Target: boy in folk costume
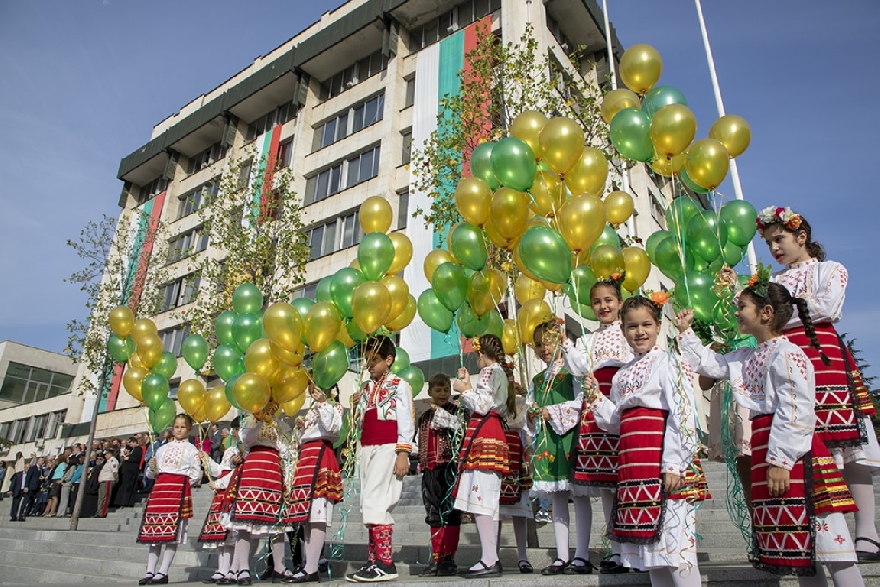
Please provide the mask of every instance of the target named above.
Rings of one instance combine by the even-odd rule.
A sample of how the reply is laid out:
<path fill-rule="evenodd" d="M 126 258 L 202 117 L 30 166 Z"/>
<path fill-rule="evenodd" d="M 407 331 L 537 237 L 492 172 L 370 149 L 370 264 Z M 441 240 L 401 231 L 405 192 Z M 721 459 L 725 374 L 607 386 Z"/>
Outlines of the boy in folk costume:
<path fill-rule="evenodd" d="M 346 577 L 349 582 L 376 582 L 393 580 L 399 576 L 392 558 L 392 532 L 394 521 L 391 513 L 399 501 L 402 488 L 402 480 L 409 470 L 409 456 L 415 431 L 411 388 L 408 383 L 390 372 L 390 368 L 396 357 L 396 348 L 392 340 L 385 336 L 373 336 L 364 343 L 364 356 L 370 377 L 361 390 L 352 394 L 351 400 L 361 432 L 359 454 L 360 495 L 363 520 L 369 532 L 369 560 L 362 568 Z"/>
<path fill-rule="evenodd" d="M 191 493 L 191 487 L 201 478 L 201 465 L 198 450 L 187 438 L 192 426 L 190 417 L 180 413 L 173 422 L 173 440 L 159 449 L 154 457 L 150 459 L 146 475 L 156 480 L 145 507 L 137 542 L 149 545 L 148 561 L 145 576 L 139 580 L 139 585 L 168 584 L 168 571 L 176 553 L 178 544 L 186 543 L 188 519 L 193 516 Z M 163 543 L 165 549 L 160 568 L 156 570 Z"/>
<path fill-rule="evenodd" d="M 436 373 L 428 380 L 428 393 L 431 399 L 431 408 L 420 416 L 417 427 L 418 435 L 419 462 L 422 473 L 422 494 L 426 512 L 426 522 L 431 529 L 431 561 L 419 576 L 454 576 L 457 570 L 454 558 L 458 546 L 461 522 L 461 512 L 453 508 L 455 482 L 457 465 L 454 461 L 452 442 L 458 423 L 457 415 L 458 407 L 450 401 L 451 389 L 451 378 L 443 373 Z"/>

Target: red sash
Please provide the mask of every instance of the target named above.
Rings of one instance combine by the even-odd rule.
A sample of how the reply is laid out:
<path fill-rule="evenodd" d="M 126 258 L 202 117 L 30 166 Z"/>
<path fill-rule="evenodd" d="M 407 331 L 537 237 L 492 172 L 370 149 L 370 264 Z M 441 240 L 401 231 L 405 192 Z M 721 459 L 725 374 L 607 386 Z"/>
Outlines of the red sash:
<path fill-rule="evenodd" d="M 312 500 L 316 498 L 325 498 L 332 503 L 338 503 L 342 498 L 342 483 L 337 459 L 330 443 L 324 440 L 313 440 L 305 443 L 301 448 L 291 490 L 288 496 L 288 509 L 283 524 L 290 524 L 308 522 Z"/>
<path fill-rule="evenodd" d="M 159 474 L 149 495 L 143 516 L 137 539 L 137 543 L 148 543 L 171 542 L 176 540 L 180 520 L 193 517 L 191 490 L 188 476 L 163 472 Z"/>
<path fill-rule="evenodd" d="M 532 488 L 532 480 L 530 476 L 521 437 L 519 431 L 507 430 L 505 433 L 509 456 L 508 467 L 509 471 L 502 479 L 500 495 L 500 504 L 505 505 L 513 505 L 519 503 L 523 491 Z"/>
<path fill-rule="evenodd" d="M 276 449 L 263 446 L 253 446 L 239 469 L 241 470 L 230 515 L 231 519 L 238 522 L 248 522 L 260 525 L 271 525 L 278 522 L 283 498 L 283 485 L 279 455 Z"/>
<path fill-rule="evenodd" d="M 618 480 L 618 436 L 604 431 L 595 422 L 594 415 L 585 402 L 581 410 L 581 418 L 573 458 L 573 472 L 572 483 L 582 485 L 601 487 L 616 487 Z M 615 366 L 597 369 L 593 374 L 598 381 L 600 390 L 607 398 L 610 394 L 612 379 L 620 368 Z"/>

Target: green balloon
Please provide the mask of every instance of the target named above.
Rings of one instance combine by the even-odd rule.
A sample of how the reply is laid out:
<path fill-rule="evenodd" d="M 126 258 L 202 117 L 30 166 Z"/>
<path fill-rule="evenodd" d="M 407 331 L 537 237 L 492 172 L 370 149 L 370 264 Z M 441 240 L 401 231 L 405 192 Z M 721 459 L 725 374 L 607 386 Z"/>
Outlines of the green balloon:
<path fill-rule="evenodd" d="M 391 266 L 394 258 L 394 248 L 393 241 L 385 233 L 375 232 L 364 236 L 358 247 L 357 256 L 361 272 L 369 281 L 375 281 L 381 278 Z"/>
<path fill-rule="evenodd" d="M 654 148 L 650 135 L 650 119 L 648 115 L 640 110 L 633 108 L 626 108 L 619 111 L 612 120 L 610 127 L 610 135 L 611 141 L 616 150 L 625 158 L 642 162 L 650 161 L 654 156 Z"/>
<path fill-rule="evenodd" d="M 679 178 L 683 185 L 693 192 L 699 194 L 704 194 L 709 192 L 710 190 L 699 185 L 692 180 L 687 173 L 686 169 L 683 166 L 679 172 Z"/>
<path fill-rule="evenodd" d="M 439 300 L 434 290 L 429 288 L 420 294 L 417 303 L 417 311 L 420 318 L 431 328 L 440 332 L 444 333 L 448 332 L 452 325 L 454 314 L 446 308 Z"/>
<path fill-rule="evenodd" d="M 170 352 L 167 351 L 163 352 L 159 362 L 151 369 L 151 373 L 159 374 L 168 379 L 173 378 L 177 369 L 177 358 Z"/>
<path fill-rule="evenodd" d="M 535 176 L 536 168 L 535 154 L 527 143 L 516 137 L 507 137 L 497 142 L 492 150 L 490 158 L 493 172 L 496 178 L 505 186 L 518 191 L 525 191 L 531 188 Z"/>
<path fill-rule="evenodd" d="M 169 388 L 168 380 L 162 375 L 155 373 L 149 373 L 143 381 L 141 389 L 144 404 L 152 410 L 158 410 L 162 405 L 164 401 L 168 398 Z"/>
<path fill-rule="evenodd" d="M 256 314 L 262 309 L 263 303 L 263 296 L 259 289 L 252 283 L 246 283 L 237 287 L 233 294 L 232 303 L 233 301 L 233 308 L 237 314 Z"/>
<path fill-rule="evenodd" d="M 675 282 L 675 299 L 681 307 L 693 309 L 695 318 L 707 322 L 711 322 L 715 314 L 715 307 L 718 301 L 718 295 L 713 291 L 714 279 L 705 273 L 694 271 L 688 271 Z"/>
<path fill-rule="evenodd" d="M 316 287 L 315 298 L 317 302 L 332 302 L 331 293 L 331 283 L 334 276 L 326 276 L 318 282 Z"/>
<path fill-rule="evenodd" d="M 356 342 L 362 342 L 366 341 L 368 337 L 366 333 L 360 328 L 354 320 L 349 320 L 346 324 L 346 329 L 350 338 Z"/>
<path fill-rule="evenodd" d="M 752 240 L 756 232 L 756 225 L 757 213 L 755 209 L 749 202 L 742 200 L 735 200 L 727 203 L 720 209 L 720 220 L 722 224 L 726 225 L 727 230 L 728 240 L 734 244 L 743 247 L 748 245 Z"/>
<path fill-rule="evenodd" d="M 176 407 L 174 401 L 167 397 L 158 407 L 158 409 L 150 409 L 149 414 L 149 422 L 152 430 L 156 435 L 172 425 L 176 415 Z"/>
<path fill-rule="evenodd" d="M 440 302 L 448 309 L 453 312 L 457 311 L 465 300 L 467 292 L 468 280 L 463 269 L 454 263 L 450 262 L 445 262 L 438 266 L 434 272 L 431 281 L 431 286 Z"/>
<path fill-rule="evenodd" d="M 672 233 L 666 230 L 658 230 L 650 235 L 645 242 L 645 251 L 652 263 L 656 265 L 655 255 L 658 244 Z"/>
<path fill-rule="evenodd" d="M 330 299 L 336 306 L 342 315 L 351 319 L 353 315 L 351 305 L 354 290 L 360 285 L 366 282 L 367 279 L 362 272 L 350 267 L 346 267 L 337 271 L 332 277 L 330 284 Z"/>
<path fill-rule="evenodd" d="M 688 223 L 686 244 L 687 248 L 695 254 L 700 259 L 708 263 L 712 262 L 721 256 L 722 246 L 719 240 L 719 235 L 710 226 L 703 214 L 695 214 Z"/>
<path fill-rule="evenodd" d="M 396 356 L 394 361 L 391 366 L 391 371 L 396 374 L 398 374 L 403 370 L 410 366 L 410 358 L 409 354 L 405 349 L 398 347 L 396 351 Z"/>
<path fill-rule="evenodd" d="M 485 233 L 479 227 L 463 221 L 454 228 L 450 240 L 451 252 L 461 265 L 474 271 L 481 271 L 489 259 Z"/>
<path fill-rule="evenodd" d="M 579 304 L 577 311 L 579 315 L 588 320 L 593 321 L 598 321 L 597 317 L 590 304 Z"/>
<path fill-rule="evenodd" d="M 348 351 L 343 343 L 338 341 L 334 341 L 320 352 L 315 354 L 312 358 L 311 365 L 315 383 L 320 389 L 330 389 L 344 376 L 349 366 L 349 356 Z"/>
<path fill-rule="evenodd" d="M 213 363 L 214 369 L 218 375 L 222 380 L 227 382 L 231 380 L 232 376 L 240 373 L 244 371 L 243 360 L 243 354 L 235 346 L 225 344 L 217 347 L 214 352 L 213 357 Z"/>
<path fill-rule="evenodd" d="M 501 185 L 499 180 L 495 175 L 492 169 L 491 157 L 495 144 L 494 142 L 484 142 L 475 147 L 472 152 L 469 163 L 472 176 L 483 179 L 493 191 Z"/>
<path fill-rule="evenodd" d="M 261 337 L 262 331 L 261 321 L 255 314 L 238 314 L 233 324 L 233 336 L 235 345 L 242 353 L 246 352 L 251 343 Z"/>
<path fill-rule="evenodd" d="M 653 118 L 654 114 L 662 107 L 673 104 L 689 105 L 683 93 L 671 86 L 655 86 L 645 94 L 641 109 L 649 118 Z"/>
<path fill-rule="evenodd" d="M 413 396 L 414 397 L 420 393 L 425 383 L 425 376 L 421 369 L 414 365 L 410 365 L 399 373 L 398 376 L 410 385 Z"/>
<path fill-rule="evenodd" d="M 464 303 L 458 312 L 456 319 L 456 323 L 463 336 L 470 338 L 484 334 L 489 323 L 488 313 L 482 317 L 478 317 L 469 304 Z"/>
<path fill-rule="evenodd" d="M 741 247 L 729 241 L 724 247 L 722 252 L 722 256 L 724 260 L 724 263 L 731 267 L 735 266 L 741 262 L 747 251 L 747 246 Z"/>
<path fill-rule="evenodd" d="M 528 270 L 540 279 L 556 284 L 565 284 L 571 276 L 572 266 L 571 252 L 566 242 L 560 234 L 548 226 L 534 226 L 526 231 L 521 238 L 519 245 L 519 251 L 520 257 Z"/>
<path fill-rule="evenodd" d="M 182 346 L 182 354 L 187 363 L 193 370 L 198 371 L 204 366 L 208 356 L 208 343 L 200 334 L 192 334 L 186 338 Z"/>
<path fill-rule="evenodd" d="M 114 334 L 111 334 L 108 340 L 107 348 L 110 354 L 115 361 L 124 362 L 128 360 L 132 351 L 129 346 L 127 341 L 132 339 L 129 337 L 123 339 Z"/>
<path fill-rule="evenodd" d="M 687 235 L 687 229 L 692 218 L 700 213 L 700 207 L 690 197 L 682 196 L 672 200 L 667 207 L 665 214 L 669 232 L 681 243 L 686 245 Z"/>
<path fill-rule="evenodd" d="M 224 391 L 227 399 L 231 405 L 237 409 L 241 410 L 242 408 L 238 403 L 234 393 L 234 389 L 235 383 L 241 375 L 243 373 L 239 372 L 234 374 L 226 381 Z"/>
<path fill-rule="evenodd" d="M 309 298 L 299 297 L 291 300 L 291 305 L 297 310 L 300 315 L 301 319 L 305 320 L 306 317 L 310 308 L 314 305 L 315 301 Z"/>
<path fill-rule="evenodd" d="M 493 308 L 486 316 L 488 317 L 488 323 L 483 334 L 493 334 L 501 338 L 503 337 L 504 321 L 499 311 Z"/>
<path fill-rule="evenodd" d="M 229 311 L 225 311 L 216 318 L 214 323 L 215 329 L 215 335 L 219 344 L 234 344 L 235 339 L 232 330 L 236 315 L 235 312 Z"/>
<path fill-rule="evenodd" d="M 655 264 L 662 273 L 671 279 L 676 280 L 684 274 L 684 269 L 679 246 L 673 237 L 669 236 L 659 243 L 656 248 L 655 255 Z"/>
<path fill-rule="evenodd" d="M 621 240 L 618 234 L 610 225 L 606 225 L 599 237 L 590 247 L 591 252 L 595 250 L 599 246 L 604 245 L 608 245 L 619 249 L 621 245 Z"/>
<path fill-rule="evenodd" d="M 597 279 L 591 267 L 587 265 L 582 265 L 575 268 L 571 274 L 571 281 L 566 287 L 566 292 L 574 307 L 577 303 L 589 305 L 590 301 L 590 292 Z"/>

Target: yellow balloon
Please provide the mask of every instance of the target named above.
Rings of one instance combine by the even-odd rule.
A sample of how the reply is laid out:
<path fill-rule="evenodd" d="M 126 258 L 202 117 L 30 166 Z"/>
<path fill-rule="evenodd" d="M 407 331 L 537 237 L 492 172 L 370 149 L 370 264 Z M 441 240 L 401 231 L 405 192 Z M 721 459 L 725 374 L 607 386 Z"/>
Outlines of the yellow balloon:
<path fill-rule="evenodd" d="M 577 253 L 588 248 L 598 239 L 605 227 L 606 219 L 606 212 L 604 204 L 597 196 L 585 194 L 568 199 L 561 209 L 557 217 L 559 232 L 568 244 L 572 252 Z"/>
<path fill-rule="evenodd" d="M 638 94 L 644 94 L 654 86 L 660 78 L 662 71 L 662 60 L 660 54 L 654 47 L 644 44 L 637 44 L 626 50 L 620 61 L 619 71 L 624 84 L 631 90 Z"/>
<path fill-rule="evenodd" d="M 483 227 L 490 241 L 491 242 L 505 250 L 511 251 L 518 239 L 508 239 L 501 235 L 495 226 L 494 222 L 491 218 Z"/>
<path fill-rule="evenodd" d="M 384 233 L 387 232 L 391 225 L 393 215 L 391 206 L 387 200 L 381 196 L 371 196 L 362 203 L 359 210 L 359 222 L 365 234 L 376 232 Z"/>
<path fill-rule="evenodd" d="M 128 366 L 139 369 L 145 372 L 149 372 L 151 370 L 143 362 L 138 355 L 136 351 L 129 356 Z"/>
<path fill-rule="evenodd" d="M 288 350 L 271 340 L 270 344 L 272 352 L 275 357 L 281 365 L 296 366 L 302 364 L 304 349 L 304 345 L 300 344 L 295 351 Z"/>
<path fill-rule="evenodd" d="M 409 287 L 405 281 L 400 277 L 396 275 L 387 275 L 378 281 L 389 291 L 391 302 L 389 316 L 397 316 L 403 311 L 407 304 L 410 296 Z"/>
<path fill-rule="evenodd" d="M 287 417 L 293 417 L 297 415 L 301 409 L 304 404 L 306 396 L 303 394 L 286 403 L 280 405 Z"/>
<path fill-rule="evenodd" d="M 268 381 L 263 377 L 254 373 L 245 372 L 236 379 L 233 389 L 233 393 L 238 404 L 243 410 L 254 413 L 263 409 L 268 403 L 271 398 L 271 391 Z"/>
<path fill-rule="evenodd" d="M 514 288 L 516 300 L 523 305 L 527 302 L 533 300 L 542 300 L 546 294 L 546 289 L 541 282 L 533 279 L 521 273 L 516 279 Z"/>
<path fill-rule="evenodd" d="M 651 267 L 651 262 L 644 250 L 636 247 L 626 247 L 621 252 L 624 261 L 625 271 L 625 278 L 621 285 L 628 291 L 634 292 L 645 283 L 650 273 Z"/>
<path fill-rule="evenodd" d="M 141 388 L 143 381 L 148 374 L 148 370 L 137 368 L 139 367 L 128 366 L 123 376 L 123 385 L 126 391 L 139 402 L 143 401 Z"/>
<path fill-rule="evenodd" d="M 204 408 L 204 419 L 214 422 L 221 420 L 229 412 L 232 407 L 227 398 L 223 386 L 212 389 L 208 393 Z"/>
<path fill-rule="evenodd" d="M 605 95 L 601 107 L 601 114 L 605 123 L 610 124 L 616 114 L 621 110 L 628 108 L 641 109 L 641 103 L 638 95 L 630 90 L 623 88 L 612 90 Z"/>
<path fill-rule="evenodd" d="M 385 324 L 386 328 L 391 331 L 398 331 L 408 326 L 414 318 L 417 310 L 417 303 L 414 297 L 411 294 L 403 311 L 397 316 L 391 316 Z"/>
<path fill-rule="evenodd" d="M 583 151 L 585 138 L 584 131 L 578 123 L 566 117 L 554 117 L 547 122 L 541 131 L 539 137 L 540 148 L 542 153 L 542 160 L 554 172 L 561 176 L 567 173 L 577 164 Z"/>
<path fill-rule="evenodd" d="M 596 278 L 601 280 L 610 278 L 615 274 L 623 274 L 625 270 L 624 259 L 620 250 L 616 247 L 609 245 L 598 245 L 592 252 L 592 256 L 590 265 Z"/>
<path fill-rule="evenodd" d="M 163 351 L 163 345 L 162 341 L 157 334 L 143 334 L 136 344 L 136 351 L 140 359 L 147 368 L 151 369 L 158 364 L 161 359 Z"/>
<path fill-rule="evenodd" d="M 751 138 L 751 132 L 750 127 L 746 120 L 739 116 L 735 115 L 725 115 L 716 120 L 710 129 L 709 133 L 709 137 L 717 140 L 722 143 L 729 153 L 730 157 L 735 158 L 742 154 L 749 146 Z"/>
<path fill-rule="evenodd" d="M 389 318 L 391 310 L 391 296 L 387 288 L 381 283 L 368 281 L 356 287 L 353 293 L 351 304 L 353 319 L 359 328 L 366 334 L 373 334 Z"/>
<path fill-rule="evenodd" d="M 534 336 L 534 329 L 540 324 L 555 318 L 549 306 L 544 300 L 530 300 L 521 306 L 517 319 L 520 339 L 523 343 L 527 343 L 533 340 Z"/>
<path fill-rule="evenodd" d="M 245 353 L 245 366 L 248 371 L 269 379 L 278 368 L 280 364 L 271 347 L 271 341 L 267 338 L 261 338 L 252 342 Z"/>
<path fill-rule="evenodd" d="M 525 193 L 505 187 L 502 187 L 495 191 L 491 205 L 492 223 L 499 234 L 504 238 L 510 240 L 516 239 L 523 234 L 528 221 L 529 199 Z"/>
<path fill-rule="evenodd" d="M 589 146 L 585 146 L 578 162 L 575 166 L 565 177 L 565 183 L 573 196 L 584 194 L 591 194 L 598 195 L 602 193 L 608 176 L 608 162 L 604 154 L 599 149 Z"/>
<path fill-rule="evenodd" d="M 356 257 L 349 265 L 349 267 L 350 267 L 359 271 L 360 271 L 360 266 L 359 262 Z"/>
<path fill-rule="evenodd" d="M 572 268 L 578 267 L 582 265 L 589 265 L 591 258 L 591 252 L 589 248 L 583 250 L 578 253 L 572 253 Z"/>
<path fill-rule="evenodd" d="M 151 334 L 156 336 L 158 333 L 157 328 L 152 320 L 143 318 L 145 319 L 140 319 L 134 322 L 131 329 L 130 334 L 136 345 L 142 336 Z"/>
<path fill-rule="evenodd" d="M 305 318 L 304 328 L 306 339 L 311 350 L 316 353 L 321 351 L 334 341 L 341 324 L 341 317 L 336 307 L 331 302 L 319 302 L 310 307 Z"/>
<path fill-rule="evenodd" d="M 551 217 L 556 215 L 565 198 L 565 186 L 556 174 L 550 171 L 540 170 L 535 174 L 535 178 L 530 191 L 532 198 L 529 204 L 530 209 L 540 216 Z"/>
<path fill-rule="evenodd" d="M 275 383 L 272 387 L 272 399 L 279 404 L 283 404 L 290 401 L 303 394 L 308 385 L 308 376 L 304 369 L 299 368 L 285 372 L 284 377 Z"/>
<path fill-rule="evenodd" d="M 300 314 L 291 304 L 283 302 L 277 302 L 270 305 L 265 311 L 262 322 L 263 328 L 271 341 L 288 350 L 294 351 L 300 344 L 303 328 L 302 320 Z"/>
<path fill-rule="evenodd" d="M 389 235 L 394 247 L 394 257 L 391 265 L 385 275 L 391 275 L 401 272 L 409 263 L 412 258 L 413 250 L 411 241 L 404 233 L 396 232 Z M 356 268 L 359 270 L 359 263 Z"/>
<path fill-rule="evenodd" d="M 352 339 L 345 324 L 343 324 L 338 331 L 336 340 L 342 343 L 347 348 L 352 348 L 358 343 Z"/>
<path fill-rule="evenodd" d="M 511 319 L 505 319 L 503 325 L 502 343 L 505 353 L 509 355 L 514 355 L 518 353 L 519 347 L 517 343 L 517 325 L 515 320 Z"/>
<path fill-rule="evenodd" d="M 651 166 L 654 172 L 665 177 L 670 177 L 679 173 L 686 163 L 687 153 L 682 153 L 669 159 L 655 152 L 655 158 L 651 161 Z"/>
<path fill-rule="evenodd" d="M 204 386 L 199 380 L 193 379 L 189 379 L 181 382 L 179 386 L 177 399 L 184 411 L 188 414 L 193 417 L 202 410 L 204 409 L 208 396 Z"/>
<path fill-rule="evenodd" d="M 526 110 L 515 117 L 511 124 L 509 131 L 511 136 L 521 139 L 531 147 L 536 159 L 540 160 L 541 158 L 539 135 L 548 120 L 544 114 L 538 111 L 532 110 Z"/>
<path fill-rule="evenodd" d="M 729 154 L 721 142 L 711 138 L 704 138 L 695 142 L 688 151 L 686 166 L 687 173 L 691 180 L 705 189 L 714 190 L 719 186 L 726 176 L 729 168 Z"/>
<path fill-rule="evenodd" d="M 490 214 L 490 204 L 492 197 L 492 190 L 484 180 L 476 177 L 466 177 L 461 179 L 454 194 L 454 198 L 457 209 L 466 222 L 482 227 L 488 221 Z"/>
<path fill-rule="evenodd" d="M 203 422 L 208 419 L 206 405 L 207 407 L 207 401 L 206 404 L 201 407 L 198 411 L 191 415 L 193 421 L 197 423 L 199 422 Z"/>
<path fill-rule="evenodd" d="M 607 220 L 612 226 L 616 228 L 628 220 L 632 215 L 634 208 L 634 203 L 632 198 L 628 193 L 621 191 L 613 191 L 606 195 L 604 202 Z"/>
<path fill-rule="evenodd" d="M 667 158 L 671 158 L 685 151 L 694 139 L 697 127 L 694 114 L 688 107 L 680 104 L 670 104 L 661 108 L 655 113 L 650 126 L 650 136 L 656 152 Z"/>
<path fill-rule="evenodd" d="M 485 267 L 482 272 L 488 282 L 490 295 L 496 304 L 501 302 L 503 296 L 507 289 L 508 283 L 506 274 L 500 270 L 492 267 Z"/>
<path fill-rule="evenodd" d="M 428 282 L 430 283 L 435 270 L 443 263 L 450 262 L 458 264 L 451 253 L 447 250 L 441 249 L 434 249 L 424 258 L 423 266 L 424 274 Z"/>
<path fill-rule="evenodd" d="M 472 309 L 477 316 L 483 316 L 494 308 L 496 304 L 493 300 L 491 294 L 489 280 L 480 272 L 474 272 L 469 279 L 466 294 Z"/>
<path fill-rule="evenodd" d="M 119 337 L 123 339 L 129 335 L 132 329 L 135 320 L 134 315 L 128 306 L 118 306 L 110 311 L 108 320 L 111 330 Z"/>

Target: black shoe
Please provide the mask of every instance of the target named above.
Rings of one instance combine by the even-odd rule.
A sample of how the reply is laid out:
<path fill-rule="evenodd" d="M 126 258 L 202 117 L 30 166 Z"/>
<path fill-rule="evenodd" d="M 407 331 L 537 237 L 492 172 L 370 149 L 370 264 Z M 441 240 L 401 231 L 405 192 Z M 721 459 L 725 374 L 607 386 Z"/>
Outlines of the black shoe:
<path fill-rule="evenodd" d="M 579 574 L 591 574 L 595 567 L 587 560 L 586 560 L 581 557 L 574 557 L 565 568 L 564 574 L 570 575 Z M 575 561 L 581 561 L 583 564 L 576 564 Z"/>
<path fill-rule="evenodd" d="M 519 560 L 518 563 L 519 572 L 522 574 L 531 574 L 534 572 L 534 568 L 528 560 Z"/>
<path fill-rule="evenodd" d="M 225 579 L 225 575 L 219 575 L 219 572 L 218 574 L 202 581 L 202 583 L 207 584 L 218 584 L 221 580 Z"/>
<path fill-rule="evenodd" d="M 268 574 L 262 578 L 265 580 L 271 579 L 272 583 L 279 583 L 286 582 L 286 578 L 287 580 L 295 574 L 286 569 L 281 573 L 279 573 L 272 568 L 271 574 L 266 573 Z"/>
<path fill-rule="evenodd" d="M 145 576 L 138 581 L 138 585 L 148 585 L 152 583 L 152 579 L 155 575 L 152 573 L 146 573 Z"/>
<path fill-rule="evenodd" d="M 320 577 L 319 572 L 308 574 L 301 570 L 296 573 L 284 579 L 282 583 L 297 583 L 320 582 Z"/>
<path fill-rule="evenodd" d="M 244 571 L 239 571 L 237 575 L 237 579 L 236 583 L 239 585 L 244 585 L 248 586 L 253 584 L 253 581 L 248 570 L 242 570 Z M 246 573 L 244 577 L 241 574 Z"/>
<path fill-rule="evenodd" d="M 486 565 L 483 561 L 479 561 L 477 564 L 482 566 L 482 568 L 474 569 L 469 569 L 460 574 L 461 576 L 467 578 L 490 577 L 497 577 L 502 575 L 503 569 L 500 560 L 491 566 Z"/>
<path fill-rule="evenodd" d="M 220 579 L 216 581 L 216 584 L 221 585 L 232 585 L 237 584 L 237 579 L 233 575 L 235 574 L 231 572 L 229 574 Z"/>
<path fill-rule="evenodd" d="M 152 579 L 149 584 L 153 585 L 160 584 L 168 584 L 168 576 L 160 573 L 157 573 Z"/>
<path fill-rule="evenodd" d="M 432 560 L 429 565 L 422 570 L 419 574 L 420 577 L 438 576 L 439 569 L 439 565 L 437 561 Z"/>
<path fill-rule="evenodd" d="M 854 545 L 861 541 L 867 542 L 872 545 L 877 547 L 879 549 L 874 552 L 856 550 L 857 558 L 858 562 L 875 562 L 880 561 L 880 543 L 868 538 L 862 537 L 857 537 L 854 541 Z"/>
<path fill-rule="evenodd" d="M 548 566 L 543 568 L 541 572 L 542 575 L 552 575 L 563 574 L 565 570 L 569 563 L 557 557 L 552 564 Z"/>
<path fill-rule="evenodd" d="M 437 576 L 441 577 L 452 576 L 456 576 L 458 568 L 455 562 L 451 560 L 447 560 L 445 561 L 441 561 L 438 566 Z"/>

